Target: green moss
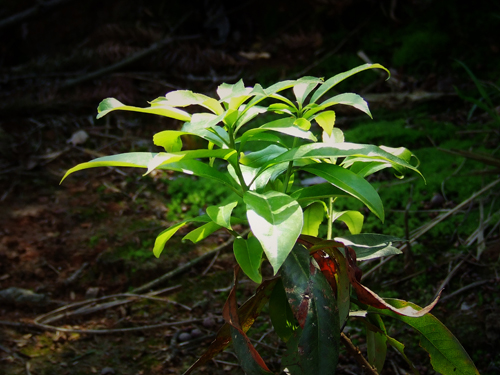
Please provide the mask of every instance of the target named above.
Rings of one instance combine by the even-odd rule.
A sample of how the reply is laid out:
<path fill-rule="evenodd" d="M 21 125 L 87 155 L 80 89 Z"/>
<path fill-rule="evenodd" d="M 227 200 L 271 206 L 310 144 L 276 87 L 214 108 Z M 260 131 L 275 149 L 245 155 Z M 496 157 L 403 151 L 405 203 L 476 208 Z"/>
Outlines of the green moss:
<path fill-rule="evenodd" d="M 434 65 L 435 58 L 439 55 L 441 55 L 442 50 L 448 41 L 448 36 L 440 31 L 434 30 L 418 30 L 408 35 L 404 36 L 401 46 L 394 52 L 393 59 L 393 63 L 396 67 L 407 66 L 411 66 L 415 67 L 424 65 L 428 67 Z"/>

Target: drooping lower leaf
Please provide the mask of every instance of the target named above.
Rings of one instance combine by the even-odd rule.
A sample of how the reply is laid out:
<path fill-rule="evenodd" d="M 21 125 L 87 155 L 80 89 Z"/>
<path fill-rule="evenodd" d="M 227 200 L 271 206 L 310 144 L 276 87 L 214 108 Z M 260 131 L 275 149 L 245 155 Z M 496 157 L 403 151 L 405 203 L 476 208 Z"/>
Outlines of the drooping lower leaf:
<path fill-rule="evenodd" d="M 359 280 L 360 278 L 359 269 L 356 265 L 356 253 L 351 248 L 346 248 L 346 260 L 348 269 L 348 273 L 351 284 L 353 287 L 360 302 L 378 309 L 387 309 L 399 315 L 416 318 L 421 317 L 428 313 L 432 310 L 439 300 L 440 294 L 436 297 L 434 301 L 424 308 L 420 309 L 415 309 L 409 304 L 400 308 L 396 308 L 388 303 L 374 292 L 360 283 Z"/>
<path fill-rule="evenodd" d="M 262 276 L 260 272 L 260 268 L 262 259 L 263 249 L 259 241 L 255 237 L 251 236 L 246 240 L 240 237 L 236 238 L 233 244 L 233 249 L 236 260 L 244 273 L 253 281 L 260 284 L 262 281 Z"/>
<path fill-rule="evenodd" d="M 418 371 L 413 363 L 406 355 L 405 350 L 404 352 L 405 347 L 402 343 L 395 339 L 389 336 L 387 336 L 387 343 L 397 350 L 401 355 L 412 371 L 414 375 L 420 375 L 419 371 Z"/>
<path fill-rule="evenodd" d="M 337 248 L 333 247 L 325 251 L 329 254 L 331 258 L 335 259 L 337 270 L 336 276 L 337 282 L 337 303 L 339 311 L 339 325 L 342 329 L 346 321 L 349 316 L 350 306 L 350 302 L 351 286 L 346 265 L 345 259 L 342 253 L 341 253 Z"/>
<path fill-rule="evenodd" d="M 281 272 L 283 286 L 284 286 L 290 306 L 300 326 L 303 327 L 307 315 L 309 300 L 303 297 L 307 294 L 310 273 L 309 268 L 310 266 L 309 253 L 305 247 L 299 244 L 296 244 L 291 252 L 288 256 L 283 264 Z"/>
<path fill-rule="evenodd" d="M 379 330 L 372 330 L 368 326 L 366 330 L 367 342 L 367 355 L 369 363 L 376 368 L 379 373 L 382 371 L 386 359 L 387 347 L 387 333 L 383 322 L 379 315 L 373 315 L 372 316 L 368 316 L 368 320 Z"/>
<path fill-rule="evenodd" d="M 241 325 L 237 306 L 236 295 L 238 268 L 236 268 L 234 274 L 234 285 L 230 292 L 223 309 L 223 315 L 224 319 L 230 326 L 230 330 L 234 348 L 241 366 L 247 375 L 261 375 L 272 374 L 263 360 L 250 341 Z"/>
<path fill-rule="evenodd" d="M 389 316 L 404 322 L 412 327 L 421 335 L 420 340 L 420 344 L 429 354 L 432 366 L 437 373 L 460 375 L 478 375 L 479 373 L 473 362 L 465 350 L 460 343 L 447 327 L 431 314 L 428 313 L 422 316 L 416 318 L 399 315 L 392 311 L 385 309 L 377 309 L 369 307 L 367 311 Z M 400 311 L 409 308 L 416 311 L 422 311 L 422 308 L 410 302 L 397 299 L 384 299 L 385 303 Z"/>
<path fill-rule="evenodd" d="M 239 319 L 243 332 L 247 332 L 249 328 L 253 325 L 255 319 L 259 316 L 262 309 L 267 303 L 273 290 L 278 278 L 264 280 L 258 287 L 254 295 L 243 304 L 238 310 Z M 207 350 L 183 375 L 189 375 L 197 368 L 203 365 L 224 350 L 228 346 L 231 341 L 230 323 L 225 323 L 218 332 L 216 337 Z"/>
<path fill-rule="evenodd" d="M 269 301 L 269 315 L 275 331 L 278 336 L 286 343 L 292 336 L 294 332 L 298 329 L 298 325 L 288 302 L 287 295 L 285 292 L 282 281 L 278 279 Z"/>
<path fill-rule="evenodd" d="M 295 244 L 296 241 L 302 229 L 303 221 L 302 210 L 299 204 L 292 198 L 285 194 L 275 191 L 271 191 L 261 194 L 252 191 L 248 191 L 244 194 L 243 199 L 247 206 L 247 216 L 250 227 L 254 235 L 259 241 L 263 248 L 268 260 L 271 264 L 276 274 Z"/>

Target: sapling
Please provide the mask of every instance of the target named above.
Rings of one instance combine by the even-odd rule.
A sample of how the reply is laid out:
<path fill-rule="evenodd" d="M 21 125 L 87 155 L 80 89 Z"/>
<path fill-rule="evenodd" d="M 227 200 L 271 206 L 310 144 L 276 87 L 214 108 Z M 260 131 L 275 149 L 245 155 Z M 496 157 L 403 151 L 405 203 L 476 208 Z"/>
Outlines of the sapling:
<path fill-rule="evenodd" d="M 444 374 L 478 374 L 477 369 L 457 339 L 429 311 L 437 304 L 437 299 L 424 308 L 403 300 L 382 298 L 362 284 L 357 262 L 402 253 L 394 244 L 400 239 L 380 234 L 362 234 L 364 215 L 356 210 L 336 211 L 337 201 L 347 198 L 360 200 L 373 215 L 384 221 L 383 204 L 377 192 L 365 178 L 389 167 L 399 179 L 409 172 L 420 174 L 414 155 L 407 149 L 346 142 L 342 131 L 335 125 L 336 115 L 333 107 L 340 104 L 353 107 L 372 117 L 368 105 L 360 95 L 353 93 L 330 95 L 336 85 L 355 74 L 371 69 L 389 70 L 378 64 L 365 64 L 325 80 L 313 77 L 282 81 L 265 88 L 258 84 L 248 88 L 241 80 L 234 84 L 222 84 L 217 88 L 217 99 L 187 90 L 173 91 L 152 101 L 148 107 L 142 108 L 125 105 L 113 98 L 104 99 L 98 107 L 98 119 L 115 110 L 135 111 L 169 117 L 183 122 L 181 129 L 161 131 L 153 136 L 153 143 L 164 148 L 165 152 L 134 152 L 98 158 L 71 168 L 63 178 L 82 169 L 105 166 L 146 168 L 146 175 L 155 169 L 175 171 L 213 180 L 231 189 L 238 197 L 232 201 L 207 207 L 204 214 L 175 224 L 161 232 L 156 239 L 153 251 L 158 258 L 171 237 L 184 226 L 199 225 L 183 237 L 195 244 L 219 230 L 227 230 L 234 238 L 235 282 L 223 309 L 225 323 L 208 349 L 184 374 L 190 373 L 222 351 L 232 342 L 242 368 L 248 374 L 272 374 L 246 333 L 266 304 L 275 331 L 287 346 L 281 360 L 282 370 L 293 375 L 308 374 L 334 374 L 337 366 L 341 344 L 352 350 L 352 343 L 342 332 L 352 315 L 366 324 L 367 360 L 354 349 L 354 356 L 368 373 L 375 374 L 383 369 L 388 344 L 400 352 L 413 372 L 418 372 L 405 354 L 403 344 L 388 335 L 381 317 L 386 316 L 405 322 L 416 330 L 435 370 Z M 242 272 L 258 285 L 254 295 L 238 308 L 236 300 L 236 281 Z M 184 150 L 182 136 L 196 136 L 206 141 L 206 148 Z M 332 224 L 336 221 L 345 222 L 350 235 L 335 236 Z M 321 178 L 323 183 L 299 188 L 298 181 L 312 176 Z M 263 279 L 261 268 L 262 262 L 269 262 L 274 276 Z M 237 223 L 250 227 L 249 236 L 243 236 L 233 228 Z M 193 105 L 203 109 L 191 114 L 182 108 Z M 326 222 L 326 238 L 319 238 L 320 226 Z M 244 210 L 234 210 L 238 205 Z"/>

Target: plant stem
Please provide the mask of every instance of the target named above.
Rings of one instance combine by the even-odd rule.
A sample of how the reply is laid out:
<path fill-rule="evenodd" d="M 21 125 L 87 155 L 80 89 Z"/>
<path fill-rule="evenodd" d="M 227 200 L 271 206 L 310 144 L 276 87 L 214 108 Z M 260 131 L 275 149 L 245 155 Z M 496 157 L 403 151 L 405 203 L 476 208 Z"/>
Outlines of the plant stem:
<path fill-rule="evenodd" d="M 240 184 L 244 194 L 248 189 L 247 185 L 245 183 L 241 170 L 239 162 L 239 156 L 238 154 L 237 161 L 233 166 L 236 174 L 240 183 Z M 229 147 L 237 152 L 235 144 L 234 135 L 234 131 L 232 127 L 231 126 L 227 126 L 228 133 L 229 139 L 230 142 Z"/>
<path fill-rule="evenodd" d="M 284 181 L 283 192 L 285 195 L 287 192 L 289 183 L 293 170 L 293 161 L 290 161 L 288 167 L 285 177 Z M 294 138 L 292 148 L 294 148 L 296 147 L 298 142 L 298 138 Z"/>
<path fill-rule="evenodd" d="M 327 216 L 328 220 L 327 229 L 327 240 L 331 240 L 332 236 L 332 226 L 333 224 L 331 219 L 332 215 L 333 205 L 333 198 L 331 197 L 329 197 L 329 203 Z"/>

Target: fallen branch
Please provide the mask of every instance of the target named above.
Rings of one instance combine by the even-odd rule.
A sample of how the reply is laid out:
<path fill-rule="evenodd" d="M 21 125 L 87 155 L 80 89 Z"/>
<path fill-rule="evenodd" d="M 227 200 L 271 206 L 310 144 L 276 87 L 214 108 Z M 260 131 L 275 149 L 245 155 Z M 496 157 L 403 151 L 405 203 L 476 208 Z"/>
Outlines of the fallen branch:
<path fill-rule="evenodd" d="M 180 285 L 179 285 L 157 291 L 151 292 L 145 295 L 129 294 L 119 294 L 101 297 L 89 300 L 72 303 L 61 307 L 48 313 L 39 316 L 35 319 L 35 323 L 39 322 L 48 323 L 67 317 L 77 315 L 83 315 L 92 313 L 112 307 L 118 306 L 130 303 L 142 298 L 151 299 L 153 296 L 178 289 Z M 105 303 L 96 304 L 96 302 L 102 301 L 113 298 L 119 298 L 121 297 L 126 297 L 127 299 L 118 300 Z M 79 306 L 78 310 L 70 311 L 70 310 Z M 162 299 L 163 301 L 172 302 L 167 300 Z"/>
<path fill-rule="evenodd" d="M 198 38 L 202 35 L 192 35 L 177 37 L 167 37 L 160 41 L 152 44 L 151 46 L 128 57 L 116 63 L 98 70 L 79 77 L 77 78 L 68 80 L 59 87 L 62 89 L 68 88 L 89 80 L 99 77 L 117 70 L 133 63 L 159 50 L 169 44 L 175 41 L 180 41 Z"/>
<path fill-rule="evenodd" d="M 39 0 L 36 5 L 26 10 L 13 15 L 0 21 L 0 29 L 11 25 L 17 23 L 21 22 L 37 14 L 41 10 L 45 10 L 51 7 L 62 4 L 72 0 L 61 0 L 43 1 Z"/>

